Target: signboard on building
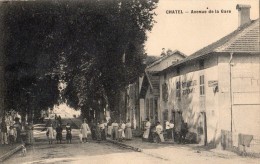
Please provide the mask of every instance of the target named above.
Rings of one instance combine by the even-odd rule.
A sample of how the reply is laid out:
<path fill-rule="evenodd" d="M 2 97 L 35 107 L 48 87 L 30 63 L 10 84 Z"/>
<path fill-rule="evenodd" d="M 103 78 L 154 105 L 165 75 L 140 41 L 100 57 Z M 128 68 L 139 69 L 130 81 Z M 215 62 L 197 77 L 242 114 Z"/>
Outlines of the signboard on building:
<path fill-rule="evenodd" d="M 208 81 L 208 87 L 213 87 L 218 86 L 218 81 L 216 80 L 210 80 L 212 81 Z"/>

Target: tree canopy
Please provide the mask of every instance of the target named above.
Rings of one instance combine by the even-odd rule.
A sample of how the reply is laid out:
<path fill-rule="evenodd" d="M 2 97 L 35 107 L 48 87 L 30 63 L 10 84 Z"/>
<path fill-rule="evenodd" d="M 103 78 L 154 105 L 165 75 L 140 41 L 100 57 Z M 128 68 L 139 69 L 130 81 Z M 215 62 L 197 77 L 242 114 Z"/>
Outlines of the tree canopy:
<path fill-rule="evenodd" d="M 153 19 L 155 15 L 154 10 L 157 4 L 157 0 L 91 0 L 89 1 L 45 1 L 23 2 L 8 2 L 0 6 L 2 22 L 4 22 L 5 31 L 3 32 L 5 39 L 4 48 L 4 53 L 6 60 L 6 76 L 8 107 L 16 108 L 18 102 L 24 103 L 24 93 L 28 93 L 33 100 L 34 108 L 46 108 L 63 101 L 76 108 L 80 108 L 84 110 L 102 108 L 109 106 L 111 110 L 119 110 L 115 108 L 118 92 L 123 89 L 143 72 L 144 66 L 142 62 L 145 56 L 144 48 L 144 44 L 146 40 L 146 32 L 152 29 L 154 23 Z M 60 83 L 66 84 L 65 88 L 59 90 L 58 85 Z"/>

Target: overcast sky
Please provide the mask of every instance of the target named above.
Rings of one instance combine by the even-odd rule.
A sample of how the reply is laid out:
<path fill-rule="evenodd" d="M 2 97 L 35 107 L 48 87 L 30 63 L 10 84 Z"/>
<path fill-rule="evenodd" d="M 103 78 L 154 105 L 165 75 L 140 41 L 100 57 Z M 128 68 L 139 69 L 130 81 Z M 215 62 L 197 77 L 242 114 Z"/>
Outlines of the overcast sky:
<path fill-rule="evenodd" d="M 156 12 L 158 14 L 155 19 L 157 22 L 154 26 L 152 31 L 148 33 L 148 39 L 146 43 L 146 52 L 150 55 L 154 55 L 158 56 L 162 53 L 162 48 L 175 50 L 176 48 L 187 55 L 189 55 L 198 50 L 214 42 L 228 34 L 233 31 L 237 29 L 238 25 L 238 12 L 236 9 L 237 4 L 251 4 L 251 16 L 250 16 L 252 20 L 259 18 L 259 0 L 160 0 Z M 191 10 L 210 10 L 219 10 L 220 13 L 207 14 L 191 14 Z M 166 10 L 182 10 L 183 14 L 166 14 Z M 230 10 L 232 13 L 221 13 L 222 8 L 224 10 Z"/>

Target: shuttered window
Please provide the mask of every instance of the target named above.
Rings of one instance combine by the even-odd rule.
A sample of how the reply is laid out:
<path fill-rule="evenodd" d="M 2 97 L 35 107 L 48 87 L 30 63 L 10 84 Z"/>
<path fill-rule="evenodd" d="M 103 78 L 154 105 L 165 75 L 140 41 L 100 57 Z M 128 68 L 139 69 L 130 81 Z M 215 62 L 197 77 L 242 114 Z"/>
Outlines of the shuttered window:
<path fill-rule="evenodd" d="M 200 95 L 205 95 L 205 88 L 204 75 L 201 75 L 200 78 Z"/>

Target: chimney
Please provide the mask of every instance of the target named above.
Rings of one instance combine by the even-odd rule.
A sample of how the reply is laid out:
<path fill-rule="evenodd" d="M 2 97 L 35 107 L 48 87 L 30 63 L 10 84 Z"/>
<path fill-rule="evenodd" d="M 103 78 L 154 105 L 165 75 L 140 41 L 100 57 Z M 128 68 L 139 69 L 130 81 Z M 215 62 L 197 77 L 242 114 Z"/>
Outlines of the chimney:
<path fill-rule="evenodd" d="M 237 4 L 236 8 L 238 11 L 238 20 L 239 18 L 238 24 L 239 22 L 238 26 L 240 27 L 250 22 L 251 21 L 250 18 L 250 10 L 251 6 L 249 5 L 241 4 Z"/>

